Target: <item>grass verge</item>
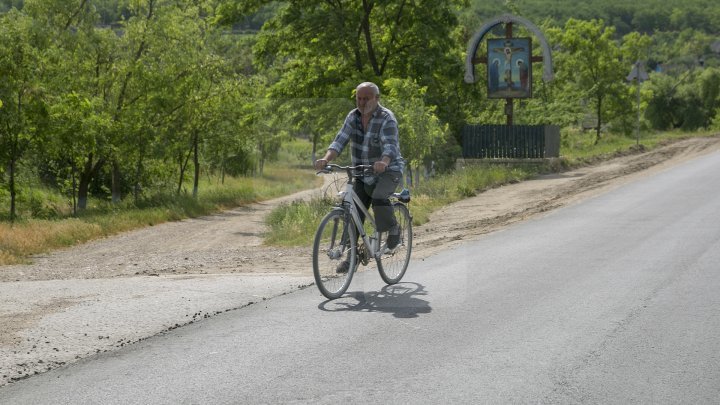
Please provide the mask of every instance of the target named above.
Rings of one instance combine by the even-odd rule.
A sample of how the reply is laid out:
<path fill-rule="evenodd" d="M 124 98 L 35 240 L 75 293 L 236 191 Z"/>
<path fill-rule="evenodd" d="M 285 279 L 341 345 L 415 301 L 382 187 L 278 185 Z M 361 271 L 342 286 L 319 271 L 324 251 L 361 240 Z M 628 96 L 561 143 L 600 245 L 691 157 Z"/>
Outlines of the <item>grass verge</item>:
<path fill-rule="evenodd" d="M 596 145 L 594 141 L 594 133 L 571 132 L 563 134 L 561 153 L 561 157 L 558 161 L 535 165 L 522 164 L 514 165 L 486 164 L 468 167 L 435 177 L 412 189 L 413 198 L 410 207 L 414 225 L 422 225 L 428 221 L 431 213 L 442 207 L 465 198 L 471 197 L 487 189 L 532 178 L 540 173 L 557 172 L 596 163 L 623 155 L 638 153 L 691 137 L 716 136 L 716 133 L 694 133 L 668 132 L 652 134 L 646 134 L 638 145 L 635 138 L 611 134 L 605 135 Z M 267 244 L 286 246 L 311 245 L 317 225 L 330 208 L 332 202 L 325 200 L 315 200 L 308 202 L 296 202 L 278 207 L 265 219 L 271 231 L 265 240 Z"/>
<path fill-rule="evenodd" d="M 504 184 L 521 181 L 535 175 L 537 171 L 532 168 L 524 168 L 493 165 L 482 165 L 460 169 L 450 174 L 441 175 L 423 182 L 417 187 L 412 189 L 413 198 L 410 206 L 413 217 L 413 224 L 418 225 L 427 222 L 430 214 L 441 207 L 456 201 L 475 195 L 477 192 Z M 330 200 L 317 198 L 310 201 L 297 201 L 290 203 L 282 204 L 271 212 L 265 220 L 271 230 L 265 240 L 266 244 L 285 246 L 299 246 L 311 244 L 318 224 L 322 218 L 329 210 L 332 205 Z"/>
<path fill-rule="evenodd" d="M 12 224 L 6 222 L 0 223 L 0 265 L 26 263 L 30 256 L 108 236 L 131 230 L 177 220 L 211 214 L 226 209 L 290 194 L 297 191 L 317 187 L 320 180 L 312 171 L 286 167 L 268 167 L 263 177 L 249 178 L 226 178 L 225 184 L 218 184 L 217 179 L 204 179 L 199 188 L 199 194 L 197 200 L 186 193 L 157 195 L 136 206 L 123 205 L 117 206 L 107 203 L 94 201 L 88 210 L 75 218 L 22 220 Z"/>

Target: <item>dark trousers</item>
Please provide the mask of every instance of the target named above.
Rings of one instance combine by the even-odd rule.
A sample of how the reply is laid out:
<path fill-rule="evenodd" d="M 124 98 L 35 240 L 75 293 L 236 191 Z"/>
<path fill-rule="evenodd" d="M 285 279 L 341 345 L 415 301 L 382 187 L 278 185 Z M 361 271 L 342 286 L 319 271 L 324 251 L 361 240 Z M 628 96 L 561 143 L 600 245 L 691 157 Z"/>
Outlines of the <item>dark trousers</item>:
<path fill-rule="evenodd" d="M 387 232 L 397 224 L 393 213 L 393 209 L 389 200 L 389 196 L 396 190 L 400 183 L 402 177 L 402 173 L 393 171 L 386 171 L 378 176 L 376 182 L 370 185 L 366 184 L 360 180 L 356 181 L 354 186 L 354 190 L 366 208 L 373 207 L 376 224 L 378 232 Z M 360 211 L 360 217 L 364 222 L 364 214 Z"/>

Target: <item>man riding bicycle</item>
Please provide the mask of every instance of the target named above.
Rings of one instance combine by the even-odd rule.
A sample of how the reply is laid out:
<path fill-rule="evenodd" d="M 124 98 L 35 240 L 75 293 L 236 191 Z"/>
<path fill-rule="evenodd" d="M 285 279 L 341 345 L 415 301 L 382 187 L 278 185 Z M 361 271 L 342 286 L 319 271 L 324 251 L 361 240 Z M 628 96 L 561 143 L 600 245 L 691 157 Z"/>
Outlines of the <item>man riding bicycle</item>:
<path fill-rule="evenodd" d="M 315 169 L 321 170 L 341 153 L 349 142 L 352 165 L 372 165 L 375 173 L 365 175 L 355 183 L 354 190 L 366 208 L 373 207 L 378 232 L 388 232 L 387 245 L 390 250 L 394 249 L 399 244 L 399 230 L 389 198 L 401 182 L 404 163 L 400 151 L 397 121 L 392 111 L 379 104 L 380 91 L 376 83 L 364 82 L 357 86 L 355 94 L 357 108 L 349 112 L 342 127 L 329 147 L 324 157 L 315 161 Z M 347 271 L 349 264 L 343 261 L 337 270 L 340 272 Z M 361 212 L 361 220 L 365 218 Z"/>

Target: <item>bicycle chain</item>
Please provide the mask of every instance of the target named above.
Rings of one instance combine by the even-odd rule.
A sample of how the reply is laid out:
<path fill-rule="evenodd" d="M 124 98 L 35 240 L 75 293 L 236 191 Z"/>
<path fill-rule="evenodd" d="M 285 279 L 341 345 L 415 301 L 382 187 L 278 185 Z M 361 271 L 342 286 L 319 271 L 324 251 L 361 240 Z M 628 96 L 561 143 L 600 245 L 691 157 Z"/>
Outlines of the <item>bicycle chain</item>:
<path fill-rule="evenodd" d="M 368 264 L 370 260 L 369 253 L 367 248 L 364 243 L 362 241 L 358 247 L 358 253 L 359 259 L 364 266 Z"/>

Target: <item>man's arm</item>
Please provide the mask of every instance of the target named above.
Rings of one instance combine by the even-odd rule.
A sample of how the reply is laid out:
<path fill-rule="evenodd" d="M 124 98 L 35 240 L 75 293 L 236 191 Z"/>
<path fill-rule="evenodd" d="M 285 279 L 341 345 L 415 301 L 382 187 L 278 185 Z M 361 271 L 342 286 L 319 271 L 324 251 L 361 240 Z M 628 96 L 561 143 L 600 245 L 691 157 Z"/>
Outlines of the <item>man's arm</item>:
<path fill-rule="evenodd" d="M 327 164 L 338 156 L 338 152 L 333 149 L 328 149 L 324 157 L 315 161 L 314 166 L 316 170 L 320 170 L 324 169 Z"/>
<path fill-rule="evenodd" d="M 315 161 L 314 166 L 316 170 L 322 170 L 328 163 L 336 158 L 342 151 L 349 141 L 353 128 L 353 118 L 352 111 L 346 118 L 342 127 L 328 149 L 324 157 Z"/>
<path fill-rule="evenodd" d="M 388 158 L 387 163 L 389 164 L 400 155 L 399 136 L 397 122 L 395 119 L 390 119 L 384 123 L 381 129 L 382 155 L 383 159 Z"/>

